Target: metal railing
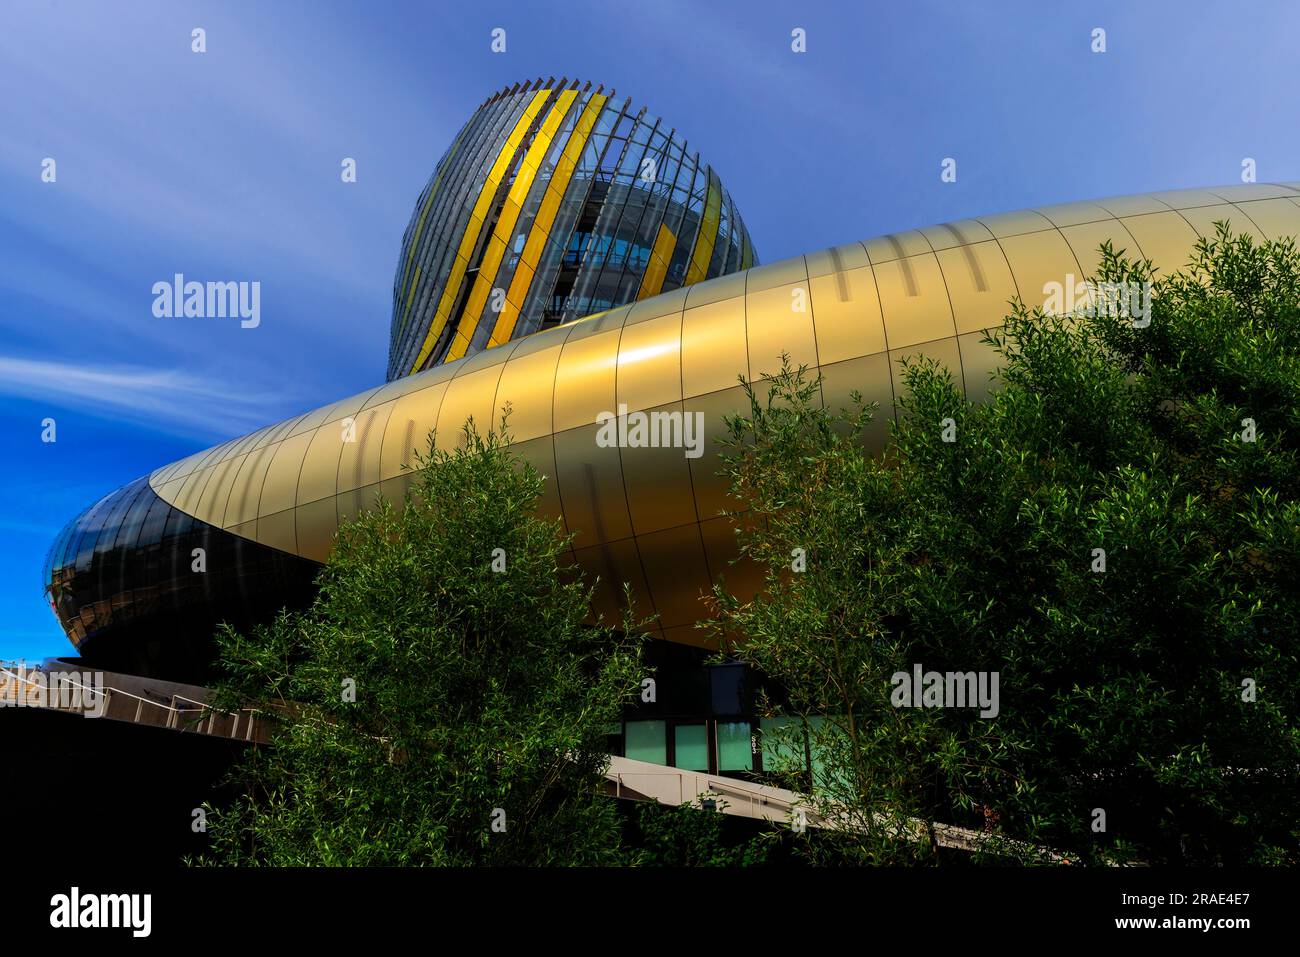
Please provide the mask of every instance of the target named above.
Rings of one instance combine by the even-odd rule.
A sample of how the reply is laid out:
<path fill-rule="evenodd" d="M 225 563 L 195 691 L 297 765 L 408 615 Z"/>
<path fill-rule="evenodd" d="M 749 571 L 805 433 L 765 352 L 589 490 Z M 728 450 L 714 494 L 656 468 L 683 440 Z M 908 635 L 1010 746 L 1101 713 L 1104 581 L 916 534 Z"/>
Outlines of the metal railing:
<path fill-rule="evenodd" d="M 56 675 L 57 688 L 71 687 L 100 699 L 94 713 L 78 708 L 60 706 L 62 695 L 48 694 L 44 703 L 30 704 L 27 694 L 16 705 L 117 720 L 251 742 L 256 741 L 258 711 L 250 709 L 228 712 L 211 709 L 205 701 L 174 692 L 170 693 L 166 702 L 145 697 L 109 683 L 107 678 L 102 687 L 96 688 L 75 680 L 66 674 L 41 668 L 19 671 L 0 665 L 0 694 L 6 699 L 10 679 L 16 687 L 41 688 L 41 683 L 26 676 L 38 673 Z M 134 712 L 127 717 L 120 708 L 114 711 L 113 702 L 122 699 L 135 702 Z M 147 719 L 152 716 L 145 708 L 164 712 L 163 723 Z M 229 733 L 218 730 L 218 720 L 231 719 Z M 51 685 L 45 684 L 46 691 L 52 691 Z M 241 718 L 247 718 L 242 724 L 243 732 L 241 736 Z"/>

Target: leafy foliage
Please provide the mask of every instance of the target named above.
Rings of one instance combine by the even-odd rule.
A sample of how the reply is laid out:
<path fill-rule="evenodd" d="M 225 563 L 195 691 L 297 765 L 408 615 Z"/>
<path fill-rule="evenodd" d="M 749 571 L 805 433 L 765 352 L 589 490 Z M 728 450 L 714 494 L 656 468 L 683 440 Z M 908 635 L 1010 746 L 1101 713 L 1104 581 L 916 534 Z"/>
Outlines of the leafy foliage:
<path fill-rule="evenodd" d="M 728 820 L 721 809 L 703 808 L 699 800 L 695 803 L 669 807 L 647 802 L 636 805 L 635 835 L 629 843 L 628 863 L 649 867 L 754 867 L 768 864 L 778 833 L 769 828 L 742 841 L 726 834 Z"/>
<path fill-rule="evenodd" d="M 600 794 L 607 762 L 605 734 L 641 681 L 638 641 L 631 626 L 617 633 L 585 624 L 590 592 L 561 562 L 568 541 L 556 523 L 533 515 L 544 479 L 511 453 L 503 430 L 482 436 L 467 423 L 462 446 L 451 452 L 430 447 L 403 507 L 384 502 L 341 529 L 313 607 L 244 636 L 227 629 L 219 638 L 223 663 L 230 676 L 216 705 L 252 704 L 279 717 L 274 746 L 256 749 L 236 774 L 241 796 L 232 806 L 210 810 L 211 863 L 289 865 L 598 864 L 620 861 L 619 821 L 612 801 Z"/>
<path fill-rule="evenodd" d="M 845 826 L 825 843 L 839 861 L 937 861 L 936 820 L 986 832 L 988 852 L 1033 861 L 1054 860 L 1047 848 L 1079 862 L 1295 863 L 1300 857 L 1295 795 L 1300 791 L 1297 641 L 1300 629 L 1300 260 L 1291 241 L 1258 244 L 1220 225 L 1182 272 L 1164 279 L 1105 244 L 1098 281 L 1153 284 L 1150 326 L 1139 328 L 1123 314 L 1055 316 L 1014 303 L 1004 328 L 985 336 L 1002 357 L 1001 379 L 985 403 L 968 404 L 950 372 L 929 359 L 905 363 L 906 394 L 883 456 L 872 456 L 862 442 L 873 409 L 823 410 L 818 383 L 787 363 L 760 395 L 749 382 L 750 412 L 731 418 L 726 470 L 744 517 L 742 552 L 766 569 L 766 589 L 748 603 L 717 590 L 713 632 L 784 689 L 786 714 L 825 717 L 815 732 L 822 757 L 814 803 Z M 890 677 L 915 665 L 938 672 L 998 672 L 1001 713 L 987 720 L 971 709 L 894 707 Z M 791 570 L 794 548 L 806 550 L 807 571 Z"/>

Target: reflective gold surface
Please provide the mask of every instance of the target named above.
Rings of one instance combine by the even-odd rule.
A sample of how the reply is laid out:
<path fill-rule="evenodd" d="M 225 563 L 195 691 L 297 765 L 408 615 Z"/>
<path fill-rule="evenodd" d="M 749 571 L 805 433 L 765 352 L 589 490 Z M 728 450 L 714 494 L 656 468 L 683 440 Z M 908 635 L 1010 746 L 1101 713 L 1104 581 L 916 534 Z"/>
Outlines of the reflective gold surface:
<path fill-rule="evenodd" d="M 1166 274 L 1184 266 L 1198 236 L 1212 233 L 1214 219 L 1228 219 L 1235 231 L 1271 238 L 1300 234 L 1300 188 L 1260 184 L 1071 203 L 936 226 L 809 254 L 649 298 L 390 383 L 195 455 L 153 472 L 149 483 L 164 500 L 214 525 L 276 548 L 323 561 L 338 523 L 373 502 L 377 493 L 399 497 L 408 480 L 403 471 L 436 425 L 441 447 L 453 446 L 467 417 L 494 424 L 507 401 L 519 450 L 548 477 L 542 508 L 575 532 L 574 559 L 602 582 L 596 604 L 604 617 L 618 614 L 622 600 L 614 583 L 632 582 L 640 612 L 658 615 L 663 637 L 697 644 L 692 625 L 706 612 L 699 599 L 720 575 L 743 594 L 755 586 L 754 570 L 729 565 L 736 552 L 730 523 L 717 517 L 726 500 L 714 450 L 726 413 L 744 409 L 738 378 L 776 369 L 782 350 L 824 375 L 824 402 L 845 407 L 854 388 L 882 406 L 870 440 L 879 447 L 901 383 L 897 359 L 922 353 L 942 359 L 973 400 L 985 396 L 994 360 L 979 331 L 1002 323 L 1009 298 L 1018 294 L 1030 307 L 1044 303 L 1044 283 L 1080 280 L 1097 266 L 1097 244 L 1107 238 L 1133 256 L 1149 256 Z M 620 402 L 630 411 L 701 415 L 704 454 L 689 459 L 681 448 L 599 446 L 597 416 L 618 411 Z"/>

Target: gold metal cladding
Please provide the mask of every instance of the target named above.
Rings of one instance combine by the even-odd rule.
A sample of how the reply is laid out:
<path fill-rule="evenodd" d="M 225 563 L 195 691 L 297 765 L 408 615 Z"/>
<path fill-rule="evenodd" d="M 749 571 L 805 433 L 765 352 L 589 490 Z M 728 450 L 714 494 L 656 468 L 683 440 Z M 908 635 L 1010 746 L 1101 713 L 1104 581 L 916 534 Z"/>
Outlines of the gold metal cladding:
<path fill-rule="evenodd" d="M 1186 265 L 1198 236 L 1209 235 L 1215 219 L 1227 219 L 1234 230 L 1272 239 L 1300 234 L 1300 187 L 1259 184 L 1105 199 L 951 223 L 833 248 L 702 282 L 513 341 L 387 384 L 195 455 L 153 472 L 149 483 L 164 500 L 206 522 L 268 545 L 322 562 L 339 523 L 373 504 L 377 495 L 399 500 L 412 479 L 405 469 L 436 425 L 440 446 L 455 444 L 468 415 L 485 427 L 509 401 L 517 449 L 547 477 L 541 509 L 575 535 L 573 560 L 601 580 L 595 604 L 611 621 L 623 601 L 617 583 L 631 581 L 639 613 L 658 615 L 663 638 L 699 644 L 700 597 L 721 577 L 743 597 L 758 584 L 754 568 L 729 564 L 737 552 L 728 520 L 717 516 L 726 499 L 713 441 L 724 434 L 723 416 L 744 409 L 737 378 L 774 370 L 782 350 L 823 376 L 823 402 L 833 408 L 845 407 L 854 389 L 881 406 L 868 443 L 881 448 L 901 384 L 897 359 L 922 353 L 944 361 L 972 400 L 986 394 L 995 355 L 979 341 L 982 329 L 1001 326 L 1013 295 L 1031 306 L 1044 304 L 1046 283 L 1079 282 L 1094 270 L 1101 240 L 1153 261 L 1167 274 Z M 596 441 L 600 413 L 618 413 L 620 404 L 633 411 L 699 414 L 703 423 L 702 455 L 689 459 L 680 448 L 603 447 Z"/>

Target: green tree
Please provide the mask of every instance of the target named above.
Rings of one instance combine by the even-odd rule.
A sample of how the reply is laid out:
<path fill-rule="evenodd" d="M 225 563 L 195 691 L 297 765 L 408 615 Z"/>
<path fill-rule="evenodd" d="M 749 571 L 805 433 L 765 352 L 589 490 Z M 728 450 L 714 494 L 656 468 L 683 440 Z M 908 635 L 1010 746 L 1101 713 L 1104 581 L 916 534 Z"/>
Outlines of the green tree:
<path fill-rule="evenodd" d="M 482 436 L 469 422 L 460 449 L 429 451 L 401 508 L 385 501 L 341 529 L 313 607 L 244 636 L 227 629 L 220 637 L 221 660 L 228 675 L 216 706 L 252 705 L 277 716 L 274 746 L 254 749 L 235 774 L 238 800 L 209 814 L 210 863 L 233 865 L 527 865 L 616 863 L 622 859 L 615 802 L 601 794 L 607 760 L 606 731 L 640 684 L 639 643 L 631 626 L 617 632 L 586 624 L 590 591 L 562 560 L 568 542 L 558 524 L 533 514 L 544 478 L 511 452 L 503 430 Z"/>
<path fill-rule="evenodd" d="M 1079 862 L 1294 863 L 1300 860 L 1300 730 L 1296 718 L 1300 683 L 1300 260 L 1291 241 L 1257 244 L 1220 226 L 1182 272 L 1166 278 L 1104 245 L 1098 283 L 1153 283 L 1149 326 L 1116 309 L 1060 318 L 1015 303 L 1004 328 L 985 336 L 1001 356 L 1000 379 L 986 403 L 967 403 L 949 371 L 929 360 L 906 363 L 900 413 L 881 457 L 865 450 L 861 433 L 873 410 L 824 410 L 817 383 L 787 364 L 731 423 L 724 459 L 743 520 L 742 552 L 765 568 L 766 589 L 747 603 L 718 590 L 713 632 L 777 686 L 781 713 L 809 719 L 819 760 L 815 809 L 844 826 L 818 848 L 863 862 L 938 861 L 937 821 L 987 832 L 989 853 L 1047 861 L 1046 848 Z M 919 664 L 928 672 L 998 672 L 1000 710 L 994 719 L 969 708 L 897 707 L 894 676 Z M 795 548 L 806 550 L 806 572 L 791 569 Z"/>
<path fill-rule="evenodd" d="M 705 799 L 701 798 L 690 804 L 667 806 L 646 802 L 637 804 L 634 833 L 629 842 L 627 863 L 648 867 L 755 867 L 767 864 L 780 836 L 770 825 L 756 834 L 736 836 L 727 834 L 727 818 L 723 810 L 727 802 L 721 798 L 713 808 L 704 804 Z"/>

